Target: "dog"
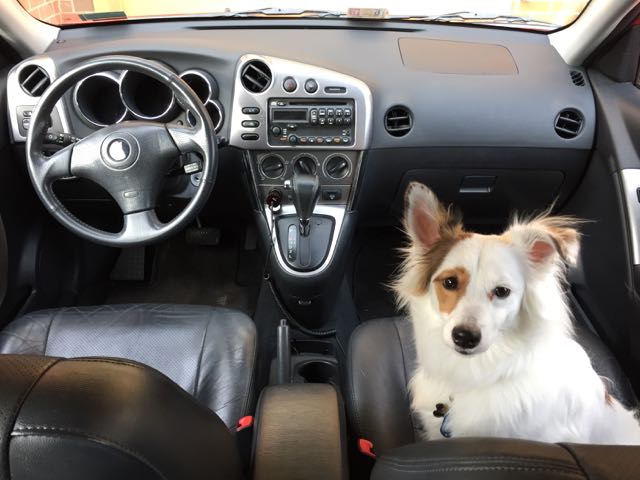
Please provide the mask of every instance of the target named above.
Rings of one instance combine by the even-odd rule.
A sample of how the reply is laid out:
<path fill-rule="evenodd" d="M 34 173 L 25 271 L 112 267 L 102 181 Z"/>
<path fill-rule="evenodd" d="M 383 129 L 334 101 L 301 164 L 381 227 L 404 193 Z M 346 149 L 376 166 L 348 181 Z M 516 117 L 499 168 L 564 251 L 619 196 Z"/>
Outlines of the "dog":
<path fill-rule="evenodd" d="M 573 338 L 572 319 L 563 289 L 566 265 L 576 265 L 580 238 L 574 219 L 546 214 L 527 220 L 516 220 L 502 235 L 485 235 L 467 232 L 458 217 L 440 203 L 434 193 L 425 186 L 414 182 L 407 188 L 404 227 L 410 242 L 403 252 L 404 260 L 392 285 L 400 306 L 407 309 L 413 326 L 417 358 L 415 372 L 409 384 L 412 408 L 422 424 L 425 440 L 473 436 L 518 438 L 538 441 L 609 444 L 640 444 L 640 426 L 634 412 L 625 408 L 608 393 L 602 378 L 594 371 L 587 353 Z"/>

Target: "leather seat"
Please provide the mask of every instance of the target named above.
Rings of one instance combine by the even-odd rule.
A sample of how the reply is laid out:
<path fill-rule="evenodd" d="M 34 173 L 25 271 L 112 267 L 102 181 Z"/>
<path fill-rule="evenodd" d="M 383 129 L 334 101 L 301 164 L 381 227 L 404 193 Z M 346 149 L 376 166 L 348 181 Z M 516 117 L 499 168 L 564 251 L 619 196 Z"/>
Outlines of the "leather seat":
<path fill-rule="evenodd" d="M 0 361 L 0 478 L 8 480 L 101 480 L 124 479 L 149 480 L 232 480 L 241 478 L 241 464 L 233 436 L 217 416 L 201 405 L 165 376 L 141 364 L 125 360 L 92 358 L 68 360 L 42 356 L 2 355 Z"/>
<path fill-rule="evenodd" d="M 251 319 L 243 313 L 220 307 L 181 305 L 147 305 L 141 304 L 71 308 L 37 311 L 17 319 L 0 332 L 0 353 L 39 355 L 59 357 L 116 357 L 140 362 L 162 372 L 202 404 L 217 414 L 229 428 L 233 428 L 240 418 L 251 413 L 253 402 L 253 374 L 256 351 L 256 338 L 255 327 Z"/>
<path fill-rule="evenodd" d="M 357 438 L 369 440 L 378 455 L 388 452 L 393 448 L 413 443 L 420 439 L 419 423 L 412 415 L 407 384 L 415 368 L 416 357 L 410 321 L 402 316 L 369 321 L 359 326 L 352 334 L 349 348 L 347 397 L 348 401 L 348 413 L 352 430 Z M 637 405 L 637 400 L 629 383 L 621 368 L 605 345 L 584 323 L 577 322 L 575 326 L 577 340 L 585 349 L 591 358 L 594 367 L 599 374 L 612 380 L 611 393 L 628 407 Z"/>

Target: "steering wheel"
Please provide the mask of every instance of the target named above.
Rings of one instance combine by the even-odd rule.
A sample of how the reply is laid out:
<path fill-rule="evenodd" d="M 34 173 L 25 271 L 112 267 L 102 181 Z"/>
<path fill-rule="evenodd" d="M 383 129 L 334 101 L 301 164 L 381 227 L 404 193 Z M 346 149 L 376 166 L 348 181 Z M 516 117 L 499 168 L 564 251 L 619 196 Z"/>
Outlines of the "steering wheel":
<path fill-rule="evenodd" d="M 173 72 L 158 62 L 130 56 L 103 56 L 83 63 L 56 79 L 45 92 L 33 112 L 27 137 L 26 152 L 28 170 L 36 192 L 48 211 L 64 226 L 79 236 L 97 243 L 117 247 L 143 245 L 161 240 L 183 229 L 190 223 L 205 204 L 214 185 L 217 168 L 217 145 L 214 127 L 205 108 L 195 93 Z M 171 89 L 179 106 L 191 113 L 193 126 L 144 121 L 127 121 L 103 128 L 47 157 L 42 152 L 43 140 L 48 128 L 48 120 L 57 101 L 80 80 L 94 73 L 113 70 L 130 70 L 148 75 Z M 95 228 L 83 222 L 66 209 L 54 193 L 52 187 L 55 180 L 72 176 L 92 180 L 106 190 L 114 199 L 122 211 L 124 222 L 121 232 L 113 233 Z M 161 223 L 153 209 L 162 187 L 164 178 L 176 158 L 185 153 L 198 153 L 202 161 L 202 177 L 195 194 L 184 210 L 168 223 Z"/>

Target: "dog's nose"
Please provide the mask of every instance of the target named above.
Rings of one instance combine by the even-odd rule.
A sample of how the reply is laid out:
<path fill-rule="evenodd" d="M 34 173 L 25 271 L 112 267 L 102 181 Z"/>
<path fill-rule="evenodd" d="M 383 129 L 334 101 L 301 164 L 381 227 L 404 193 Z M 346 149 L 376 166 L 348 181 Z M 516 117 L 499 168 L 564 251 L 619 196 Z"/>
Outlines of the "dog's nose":
<path fill-rule="evenodd" d="M 472 325 L 461 325 L 453 328 L 452 333 L 452 338 L 454 343 L 458 346 L 465 349 L 471 349 L 475 347 L 480 343 L 481 337 L 481 331 L 476 327 Z"/>

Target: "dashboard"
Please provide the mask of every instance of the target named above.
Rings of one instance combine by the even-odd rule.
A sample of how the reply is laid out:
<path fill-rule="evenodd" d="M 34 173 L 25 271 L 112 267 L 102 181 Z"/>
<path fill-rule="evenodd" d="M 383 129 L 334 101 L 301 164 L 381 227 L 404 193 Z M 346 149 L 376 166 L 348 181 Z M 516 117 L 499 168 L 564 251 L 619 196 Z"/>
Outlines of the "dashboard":
<path fill-rule="evenodd" d="M 595 137 L 595 104 L 586 71 L 566 65 L 545 35 L 512 30 L 466 26 L 375 23 L 326 20 L 320 23 L 270 20 L 268 29 L 263 22 L 241 20 L 226 22 L 172 21 L 66 29 L 44 55 L 26 60 L 12 71 L 8 80 L 9 103 L 8 112 L 14 141 L 19 144 L 25 140 L 29 112 L 39 99 L 24 82 L 35 70 L 52 80 L 82 61 L 101 55 L 128 54 L 160 61 L 181 75 L 207 107 L 221 144 L 236 148 L 239 162 L 246 162 L 259 205 L 274 187 L 285 189 L 295 171 L 312 171 L 321 176 L 323 192 L 320 203 L 359 210 L 363 223 L 396 222 L 405 185 L 412 180 L 426 181 L 443 199 L 456 202 L 474 219 L 491 224 L 515 209 L 535 209 L 554 199 L 564 200 L 583 173 Z M 178 110 L 169 91 L 127 72 L 104 72 L 83 80 L 60 102 L 52 118 L 53 129 L 83 137 L 107 124 L 133 119 L 189 122 L 188 114 Z"/>

